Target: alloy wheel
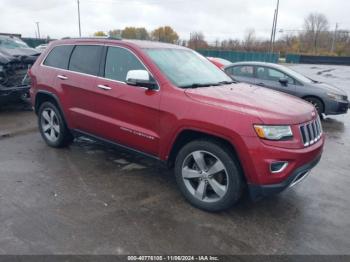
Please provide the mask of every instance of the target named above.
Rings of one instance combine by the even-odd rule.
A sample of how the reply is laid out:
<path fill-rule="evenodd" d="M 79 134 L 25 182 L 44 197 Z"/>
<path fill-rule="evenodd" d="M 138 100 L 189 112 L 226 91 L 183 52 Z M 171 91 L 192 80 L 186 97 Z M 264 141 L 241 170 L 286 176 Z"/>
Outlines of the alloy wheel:
<path fill-rule="evenodd" d="M 52 142 L 56 142 L 59 138 L 60 132 L 60 128 L 59 119 L 56 114 L 55 111 L 50 108 L 47 108 L 42 111 L 41 120 L 41 126 L 43 133 L 48 140 Z"/>
<path fill-rule="evenodd" d="M 182 177 L 185 185 L 188 191 L 196 198 L 201 201 L 208 202 L 214 202 L 218 201 L 223 198 L 227 191 L 228 187 L 228 180 L 229 182 L 227 171 L 222 161 L 218 157 L 211 153 L 204 151 L 194 151 L 187 156 L 184 161 L 182 167 Z"/>

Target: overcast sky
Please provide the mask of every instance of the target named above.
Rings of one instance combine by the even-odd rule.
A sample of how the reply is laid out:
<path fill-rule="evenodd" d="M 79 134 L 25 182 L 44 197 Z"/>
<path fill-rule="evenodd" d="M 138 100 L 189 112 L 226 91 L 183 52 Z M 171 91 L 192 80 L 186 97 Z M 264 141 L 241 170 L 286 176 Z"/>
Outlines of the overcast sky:
<path fill-rule="evenodd" d="M 111 29 L 121 29 L 127 26 L 145 27 L 150 30 L 162 25 L 170 25 L 177 31 L 182 39 L 188 39 L 191 31 L 202 31 L 208 41 L 227 38 L 243 38 L 248 28 L 254 28 L 258 37 L 263 38 L 268 38 L 271 30 L 273 13 L 277 0 L 80 0 L 82 36 L 90 36 L 97 30 L 107 31 Z M 48 35 L 52 38 L 60 38 L 66 36 L 78 36 L 77 9 L 76 0 L 0 0 L 1 11 L 0 18 L 0 32 L 11 33 L 19 33 L 23 36 L 35 36 L 35 22 L 39 20 L 41 35 L 46 37 Z M 322 12 L 328 17 L 331 27 L 334 28 L 337 21 L 341 28 L 350 29 L 350 0 L 280 0 L 280 12 L 278 24 L 278 29 L 291 30 L 301 29 L 304 17 L 311 12 Z"/>

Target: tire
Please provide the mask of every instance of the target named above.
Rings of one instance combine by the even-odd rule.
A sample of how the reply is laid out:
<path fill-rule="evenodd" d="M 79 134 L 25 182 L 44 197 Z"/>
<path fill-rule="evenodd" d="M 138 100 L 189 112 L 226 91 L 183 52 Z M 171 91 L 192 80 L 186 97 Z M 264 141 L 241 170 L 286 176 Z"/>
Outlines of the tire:
<path fill-rule="evenodd" d="M 324 112 L 324 106 L 321 100 L 317 98 L 313 97 L 306 97 L 305 100 L 306 101 L 312 104 L 316 109 L 320 117 L 321 117 Z"/>
<path fill-rule="evenodd" d="M 238 161 L 226 146 L 214 140 L 196 140 L 184 146 L 179 152 L 176 158 L 175 165 L 175 175 L 177 183 L 184 197 L 194 206 L 200 209 L 211 212 L 216 212 L 225 210 L 233 206 L 241 197 L 243 189 L 243 184 L 242 173 L 240 170 Z"/>
<path fill-rule="evenodd" d="M 46 143 L 51 147 L 58 148 L 66 146 L 73 141 L 73 137 L 69 131 L 64 120 L 60 111 L 54 103 L 50 102 L 44 102 L 39 109 L 38 118 L 38 122 L 39 128 L 41 135 Z"/>

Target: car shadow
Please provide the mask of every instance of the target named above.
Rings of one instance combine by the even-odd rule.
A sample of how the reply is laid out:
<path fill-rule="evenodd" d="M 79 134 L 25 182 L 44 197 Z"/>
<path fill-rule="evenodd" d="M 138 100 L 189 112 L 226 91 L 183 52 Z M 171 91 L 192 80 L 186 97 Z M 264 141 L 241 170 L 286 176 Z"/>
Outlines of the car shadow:
<path fill-rule="evenodd" d="M 328 132 L 333 133 L 333 132 L 342 133 L 345 131 L 345 127 L 344 122 L 338 120 L 334 118 L 331 118 L 327 117 L 322 120 L 322 126 L 324 130 L 324 131 L 328 133 Z"/>
<path fill-rule="evenodd" d="M 0 113 L 9 112 L 15 112 L 32 111 L 32 107 L 30 101 L 28 100 L 17 99 L 15 100 L 0 100 Z"/>

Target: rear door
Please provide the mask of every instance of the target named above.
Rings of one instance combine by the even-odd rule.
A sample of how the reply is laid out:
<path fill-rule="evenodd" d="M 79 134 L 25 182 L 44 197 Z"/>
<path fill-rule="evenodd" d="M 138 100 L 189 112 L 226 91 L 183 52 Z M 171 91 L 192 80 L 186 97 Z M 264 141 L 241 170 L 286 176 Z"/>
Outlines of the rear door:
<path fill-rule="evenodd" d="M 56 92 L 51 89 L 61 90 L 60 81 L 57 81 L 57 76 L 65 73 L 68 68 L 69 59 L 72 51 L 75 45 L 60 45 L 62 46 L 57 46 L 50 50 L 44 61 L 42 62 L 42 66 L 36 67 L 38 66 L 33 66 L 31 69 L 36 79 L 37 85 L 37 89 L 40 89 Z M 58 91 L 59 94 L 62 94 L 62 92 Z"/>
<path fill-rule="evenodd" d="M 230 67 L 225 70 L 225 72 L 235 80 L 245 83 L 255 84 L 255 77 L 254 70 L 254 66 L 250 65 L 240 65 L 236 66 Z"/>
<path fill-rule="evenodd" d="M 262 66 L 256 66 L 256 83 L 257 85 L 273 89 L 277 91 L 288 93 L 294 95 L 295 95 L 296 91 L 296 89 L 295 80 L 287 75 L 281 71 L 270 67 Z M 284 79 L 288 82 L 285 83 L 282 83 L 281 84 L 280 79 Z"/>
<path fill-rule="evenodd" d="M 71 129 L 76 129 L 90 133 L 96 133 L 98 128 L 95 125 L 95 120 L 96 116 L 94 106 L 95 100 L 94 96 L 97 76 L 98 75 L 102 54 L 103 46 L 97 45 L 76 45 L 73 50 L 69 60 L 68 70 L 58 70 L 56 80 L 63 94 L 64 107 L 67 111 L 69 125 Z"/>
<path fill-rule="evenodd" d="M 94 106 L 97 117 L 94 124 L 98 127 L 97 134 L 102 137 L 138 150 L 154 155 L 158 155 L 159 137 L 159 107 L 161 94 L 161 90 L 149 90 L 145 88 L 126 84 L 126 75 L 129 70 L 149 70 L 132 51 L 123 47 L 113 46 L 107 46 L 105 52 L 105 61 L 101 76 L 95 84 Z"/>

